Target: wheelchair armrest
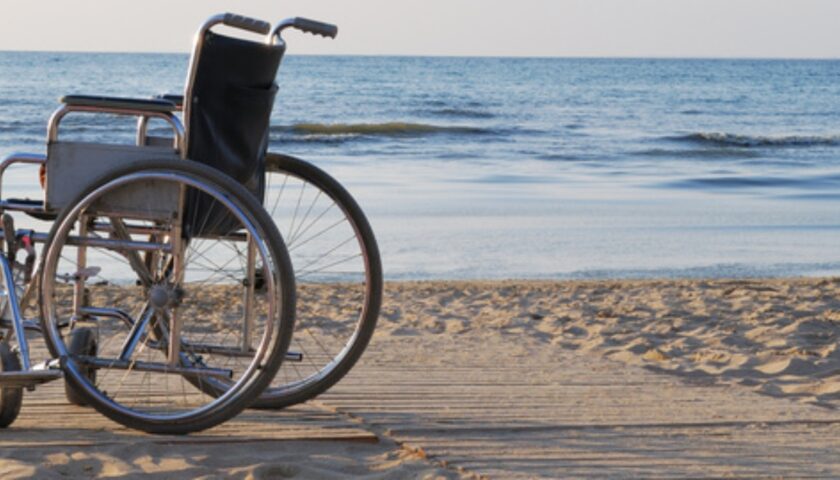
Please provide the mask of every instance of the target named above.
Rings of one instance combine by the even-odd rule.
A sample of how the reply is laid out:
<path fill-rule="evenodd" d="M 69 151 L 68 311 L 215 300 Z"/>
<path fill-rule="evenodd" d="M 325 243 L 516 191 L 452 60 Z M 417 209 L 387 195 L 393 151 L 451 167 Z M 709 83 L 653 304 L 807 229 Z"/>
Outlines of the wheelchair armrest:
<path fill-rule="evenodd" d="M 174 135 L 173 140 L 174 148 L 180 152 L 185 152 L 185 140 L 186 136 L 184 126 L 175 114 L 179 109 L 174 102 L 157 99 L 141 99 L 95 96 L 69 95 L 59 99 L 64 105 L 53 113 L 48 124 L 47 139 L 50 145 L 58 141 L 59 133 L 59 124 L 67 114 L 75 112 L 98 114 L 108 114 L 138 117 L 138 144 L 144 145 L 145 125 L 149 119 L 156 118 L 164 120 L 172 127 Z"/>
<path fill-rule="evenodd" d="M 83 107 L 109 109 L 121 109 L 148 112 L 169 113 L 178 110 L 177 105 L 172 101 L 161 99 L 140 99 L 96 96 L 76 95 L 69 95 L 61 98 L 60 101 L 67 106 L 76 107 Z"/>
<path fill-rule="evenodd" d="M 178 109 L 182 109 L 184 101 L 184 94 L 159 94 L 153 97 L 156 100 L 162 100 L 174 103 Z"/>

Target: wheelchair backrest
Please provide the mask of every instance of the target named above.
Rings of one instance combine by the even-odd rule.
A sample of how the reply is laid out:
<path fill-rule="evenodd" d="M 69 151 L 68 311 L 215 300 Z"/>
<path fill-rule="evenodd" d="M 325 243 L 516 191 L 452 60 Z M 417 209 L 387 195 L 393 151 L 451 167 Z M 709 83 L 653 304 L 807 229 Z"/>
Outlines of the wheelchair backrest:
<path fill-rule="evenodd" d="M 196 43 L 190 76 L 187 82 L 184 110 L 187 135 L 187 157 L 218 169 L 245 185 L 257 198 L 263 199 L 265 159 L 269 137 L 270 118 L 277 87 L 275 79 L 284 51 L 284 46 L 255 42 L 222 35 L 206 30 Z"/>

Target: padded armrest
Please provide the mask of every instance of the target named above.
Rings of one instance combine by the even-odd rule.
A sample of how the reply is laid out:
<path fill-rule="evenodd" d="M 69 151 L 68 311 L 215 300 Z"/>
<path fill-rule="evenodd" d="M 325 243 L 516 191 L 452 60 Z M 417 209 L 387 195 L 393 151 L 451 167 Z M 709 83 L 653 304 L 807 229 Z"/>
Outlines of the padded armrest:
<path fill-rule="evenodd" d="M 159 94 L 152 98 L 158 100 L 162 100 L 171 102 L 175 104 L 177 108 L 182 108 L 184 101 L 184 95 L 180 94 Z"/>
<path fill-rule="evenodd" d="M 109 109 L 119 109 L 154 112 L 173 112 L 178 109 L 177 105 L 172 101 L 161 99 L 140 99 L 96 96 L 76 95 L 69 95 L 61 98 L 60 100 L 64 105 Z"/>

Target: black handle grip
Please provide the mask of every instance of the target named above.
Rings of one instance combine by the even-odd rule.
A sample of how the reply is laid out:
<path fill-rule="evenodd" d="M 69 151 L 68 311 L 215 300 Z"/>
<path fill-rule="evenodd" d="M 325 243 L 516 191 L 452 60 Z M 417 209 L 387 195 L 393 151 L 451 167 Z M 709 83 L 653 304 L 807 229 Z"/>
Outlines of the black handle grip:
<path fill-rule="evenodd" d="M 324 37 L 335 38 L 338 32 L 338 27 L 335 25 L 317 21 L 300 17 L 296 17 L 293 21 L 292 26 L 295 28 L 307 33 L 324 36 Z"/>
<path fill-rule="evenodd" d="M 228 26 L 245 30 L 255 33 L 265 35 L 271 31 L 271 27 L 270 23 L 263 21 L 231 13 L 225 13 L 223 20 L 223 24 Z"/>

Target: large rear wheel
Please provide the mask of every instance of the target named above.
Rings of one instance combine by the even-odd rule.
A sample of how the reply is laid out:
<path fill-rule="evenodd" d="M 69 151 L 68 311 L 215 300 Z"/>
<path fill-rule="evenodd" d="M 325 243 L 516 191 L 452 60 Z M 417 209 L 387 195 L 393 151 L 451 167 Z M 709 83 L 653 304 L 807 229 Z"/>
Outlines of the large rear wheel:
<path fill-rule="evenodd" d="M 293 331 L 295 290 L 290 261 L 280 234 L 259 202 L 231 178 L 196 162 L 143 161 L 98 180 L 66 208 L 55 221 L 42 258 L 40 293 L 43 326 L 50 353 L 61 359 L 70 392 L 111 419 L 130 427 L 154 433 L 187 433 L 212 427 L 236 415 L 250 404 L 271 381 L 284 358 Z M 73 341 L 83 327 L 95 341 L 96 349 L 75 348 Z"/>
<path fill-rule="evenodd" d="M 305 161 L 287 155 L 269 154 L 267 158 L 265 198 L 263 204 L 286 240 L 294 269 L 297 294 L 296 326 L 287 357 L 271 385 L 259 397 L 253 406 L 264 408 L 281 408 L 309 400 L 328 389 L 344 377 L 361 357 L 373 335 L 380 309 L 383 288 L 381 260 L 373 232 L 361 208 L 343 186 L 326 172 Z"/>

